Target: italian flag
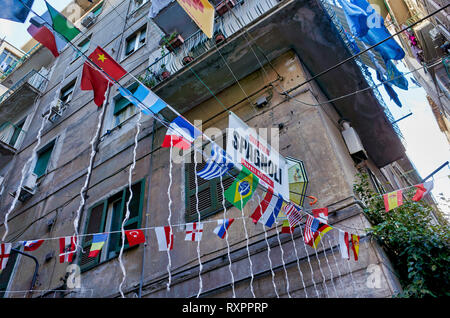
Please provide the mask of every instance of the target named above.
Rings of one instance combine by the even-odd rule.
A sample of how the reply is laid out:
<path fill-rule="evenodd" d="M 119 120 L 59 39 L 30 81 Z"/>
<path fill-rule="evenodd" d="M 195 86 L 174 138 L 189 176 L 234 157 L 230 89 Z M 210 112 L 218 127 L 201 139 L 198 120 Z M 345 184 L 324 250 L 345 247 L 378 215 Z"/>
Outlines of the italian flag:
<path fill-rule="evenodd" d="M 30 19 L 30 25 L 27 30 L 30 35 L 37 41 L 50 50 L 55 57 L 58 57 L 68 42 L 74 39 L 80 32 L 76 27 L 59 12 L 46 2 L 48 11 L 43 14 L 42 17 L 36 16 Z"/>

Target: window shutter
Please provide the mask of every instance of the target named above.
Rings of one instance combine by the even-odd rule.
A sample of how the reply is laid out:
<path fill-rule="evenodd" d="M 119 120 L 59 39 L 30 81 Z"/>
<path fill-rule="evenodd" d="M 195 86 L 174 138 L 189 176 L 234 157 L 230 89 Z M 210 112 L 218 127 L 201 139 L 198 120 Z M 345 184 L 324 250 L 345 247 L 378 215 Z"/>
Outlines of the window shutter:
<path fill-rule="evenodd" d="M 4 297 L 4 293 L 6 290 L 14 268 L 18 253 L 12 250 L 11 250 L 9 258 L 5 269 L 1 272 L 0 277 L 0 297 Z"/>
<path fill-rule="evenodd" d="M 50 159 L 54 144 L 52 144 L 44 150 L 39 153 L 38 156 L 37 162 L 35 167 L 34 172 L 38 177 L 40 177 L 45 174 L 48 165 L 49 159 Z"/>
<path fill-rule="evenodd" d="M 87 222 L 85 234 L 100 233 L 104 231 L 104 224 L 106 205 L 105 201 L 91 209 Z M 88 257 L 93 237 L 93 235 L 87 235 L 83 237 L 82 247 L 85 253 L 81 252 L 79 264 L 82 270 L 89 268 L 94 265 L 98 263 L 100 255 L 94 258 Z"/>

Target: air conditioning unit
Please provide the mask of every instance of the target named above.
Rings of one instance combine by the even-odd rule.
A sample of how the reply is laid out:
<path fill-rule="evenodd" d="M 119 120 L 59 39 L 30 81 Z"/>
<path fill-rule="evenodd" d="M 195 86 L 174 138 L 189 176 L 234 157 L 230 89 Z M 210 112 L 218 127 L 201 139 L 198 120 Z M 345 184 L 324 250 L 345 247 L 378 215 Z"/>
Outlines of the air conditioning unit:
<path fill-rule="evenodd" d="M 44 117 L 48 116 L 49 121 L 53 122 L 56 118 L 61 116 L 67 105 L 62 101 L 59 99 L 55 99 L 50 106 L 50 109 L 46 111 L 42 114 L 42 117 Z M 49 113 L 50 111 L 50 115 Z"/>
<path fill-rule="evenodd" d="M 81 23 L 84 27 L 88 28 L 94 24 L 96 20 L 96 17 L 94 13 L 92 12 L 90 12 L 81 22 Z"/>
<path fill-rule="evenodd" d="M 31 173 L 26 176 L 22 185 L 18 199 L 19 201 L 23 202 L 27 200 L 32 196 L 35 194 L 37 183 L 37 175 L 33 173 Z M 9 194 L 15 197 L 17 193 L 16 191 L 12 193 Z"/>
<path fill-rule="evenodd" d="M 357 164 L 363 161 L 368 159 L 368 156 L 356 131 L 351 127 L 349 122 L 343 121 L 342 120 L 341 124 L 343 128 L 342 135 L 352 158 Z"/>

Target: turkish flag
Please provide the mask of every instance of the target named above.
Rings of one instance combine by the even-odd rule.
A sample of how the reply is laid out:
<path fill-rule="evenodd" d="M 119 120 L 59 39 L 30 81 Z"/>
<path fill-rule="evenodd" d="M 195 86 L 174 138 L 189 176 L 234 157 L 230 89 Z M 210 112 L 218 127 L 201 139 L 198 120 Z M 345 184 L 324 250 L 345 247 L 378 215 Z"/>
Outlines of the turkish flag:
<path fill-rule="evenodd" d="M 145 238 L 144 234 L 142 230 L 127 230 L 129 231 L 125 231 L 126 236 L 130 247 L 138 244 L 145 243 Z"/>
<path fill-rule="evenodd" d="M 86 61 L 83 66 L 83 69 L 81 83 L 81 90 L 94 90 L 94 101 L 97 106 L 101 107 L 105 99 L 105 95 L 107 88 L 113 84 L 109 78 L 111 78 L 117 81 L 127 73 L 123 68 L 100 47 L 97 47 L 89 56 L 90 62 Z M 106 73 L 105 74 L 92 65 L 92 62 Z"/>

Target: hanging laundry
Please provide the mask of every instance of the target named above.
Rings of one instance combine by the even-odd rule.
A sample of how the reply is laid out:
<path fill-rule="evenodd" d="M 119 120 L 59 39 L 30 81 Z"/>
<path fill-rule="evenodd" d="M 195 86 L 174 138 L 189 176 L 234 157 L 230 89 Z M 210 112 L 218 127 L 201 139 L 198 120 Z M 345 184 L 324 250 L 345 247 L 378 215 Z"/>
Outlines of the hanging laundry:
<path fill-rule="evenodd" d="M 408 90 L 408 82 L 406 78 L 403 75 L 397 68 L 391 60 L 385 60 L 387 59 L 384 60 L 386 67 L 386 74 L 388 82 L 404 90 Z"/>
<path fill-rule="evenodd" d="M 382 41 L 391 36 L 391 35 L 384 25 L 384 20 L 366 0 L 338 0 L 343 9 L 352 34 L 361 39 L 365 43 L 372 46 Z M 373 48 L 380 53 L 383 58 L 390 59 L 399 60 L 404 58 L 405 52 L 393 38 L 389 39 Z"/>

